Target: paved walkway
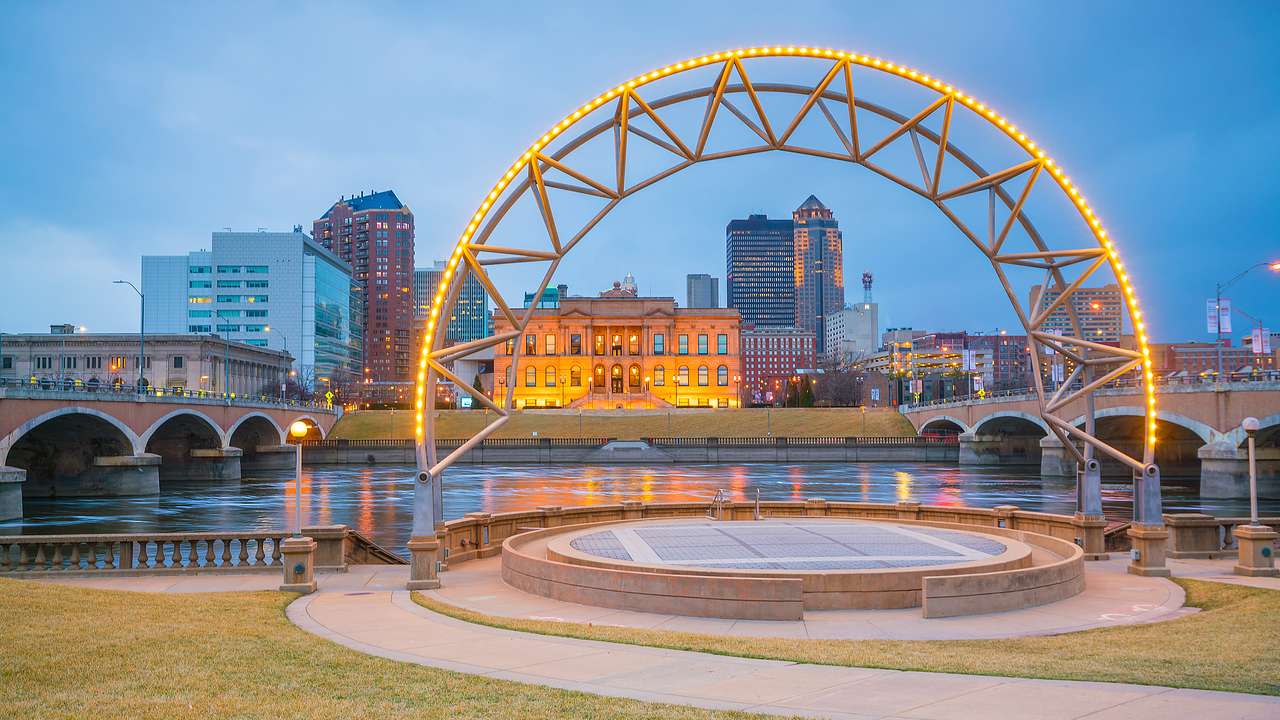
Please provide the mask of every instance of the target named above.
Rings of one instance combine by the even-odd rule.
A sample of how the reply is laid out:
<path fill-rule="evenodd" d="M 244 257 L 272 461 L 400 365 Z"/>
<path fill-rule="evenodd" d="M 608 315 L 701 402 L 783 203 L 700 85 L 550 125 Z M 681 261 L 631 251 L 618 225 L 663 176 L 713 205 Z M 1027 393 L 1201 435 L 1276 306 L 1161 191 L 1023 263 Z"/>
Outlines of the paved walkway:
<path fill-rule="evenodd" d="M 356 593 L 324 592 L 300 598 L 289 606 L 288 615 L 299 627 L 354 649 L 386 658 L 490 677 L 639 700 L 774 714 L 844 719 L 895 718 L 958 720 L 973 718 L 1089 718 L 1093 720 L 1192 717 L 1204 720 L 1230 718 L 1263 720 L 1280 717 L 1280 698 L 1121 684 L 1021 679 L 827 666 L 728 657 L 513 632 L 467 623 L 433 613 L 413 603 L 406 591 Z"/>

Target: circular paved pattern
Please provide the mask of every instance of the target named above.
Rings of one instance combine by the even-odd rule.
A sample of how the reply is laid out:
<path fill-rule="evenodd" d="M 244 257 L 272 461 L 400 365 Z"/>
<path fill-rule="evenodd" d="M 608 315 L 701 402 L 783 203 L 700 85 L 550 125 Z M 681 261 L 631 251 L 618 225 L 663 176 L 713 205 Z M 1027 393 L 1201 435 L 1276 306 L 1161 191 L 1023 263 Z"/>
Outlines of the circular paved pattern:
<path fill-rule="evenodd" d="M 707 568 L 776 570 L 852 570 L 906 568 L 957 564 L 985 560 L 1006 552 L 1008 546 L 988 536 L 922 526 L 901 525 L 890 522 L 828 522 L 769 520 L 754 522 L 725 522 L 646 524 L 635 527 L 619 526 L 575 537 L 569 544 L 575 550 L 595 557 L 646 564 Z"/>

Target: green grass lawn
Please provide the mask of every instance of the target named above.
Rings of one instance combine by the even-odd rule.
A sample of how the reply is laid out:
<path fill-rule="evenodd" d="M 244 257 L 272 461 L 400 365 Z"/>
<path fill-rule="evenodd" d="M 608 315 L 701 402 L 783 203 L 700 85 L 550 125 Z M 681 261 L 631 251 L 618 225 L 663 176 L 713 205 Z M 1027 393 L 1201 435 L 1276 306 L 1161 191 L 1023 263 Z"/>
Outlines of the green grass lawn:
<path fill-rule="evenodd" d="M 773 436 L 791 437 L 842 436 L 914 436 L 915 432 L 909 422 L 893 408 L 868 409 L 865 414 L 855 408 L 753 409 L 647 411 L 587 410 L 558 410 L 514 411 L 509 421 L 492 437 L 531 437 L 534 432 L 543 437 L 611 437 L 621 439 L 636 439 L 644 437 L 762 437 L 771 431 Z M 413 437 L 413 415 L 411 411 L 366 410 L 347 413 L 336 424 L 329 435 L 330 439 L 409 439 Z M 437 438 L 464 438 L 472 436 L 495 418 L 490 411 L 436 411 Z"/>
<path fill-rule="evenodd" d="M 1203 611 L 1166 622 L 1089 630 L 1055 636 L 989 640 L 941 641 L 891 641 L 807 640 L 734 637 L 551 621 L 504 618 L 464 610 L 417 593 L 412 596 L 421 606 L 459 619 L 512 630 L 745 657 L 846 666 L 1036 678 L 1103 681 L 1280 695 L 1280 591 L 1193 580 L 1176 580 L 1186 590 L 1187 604 Z"/>
<path fill-rule="evenodd" d="M 170 719 L 175 718 L 293 718 L 351 720 L 358 718 L 505 718 L 563 720 L 583 718 L 746 718 L 755 716 L 603 697 L 445 671 L 368 656 L 304 632 L 287 621 L 283 609 L 297 595 L 273 592 L 190 594 L 149 594 L 74 588 L 45 583 L 0 579 L 0 689 L 0 718 Z"/>

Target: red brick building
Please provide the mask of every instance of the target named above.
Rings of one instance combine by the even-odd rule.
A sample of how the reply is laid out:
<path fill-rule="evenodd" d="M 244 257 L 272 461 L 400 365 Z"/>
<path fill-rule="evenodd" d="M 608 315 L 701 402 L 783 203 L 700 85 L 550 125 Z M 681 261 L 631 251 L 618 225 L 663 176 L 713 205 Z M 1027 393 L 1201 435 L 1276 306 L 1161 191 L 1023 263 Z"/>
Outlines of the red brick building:
<path fill-rule="evenodd" d="M 390 190 L 342 198 L 313 223 L 313 238 L 352 266 L 352 278 L 362 297 L 364 312 L 364 378 L 373 382 L 407 381 L 412 377 L 413 357 L 413 327 L 414 215 Z"/>
<path fill-rule="evenodd" d="M 814 333 L 794 328 L 766 328 L 744 329 L 741 334 L 741 348 L 744 401 L 748 403 L 771 403 L 785 392 L 786 380 L 801 370 L 813 369 L 816 364 L 816 339 Z"/>

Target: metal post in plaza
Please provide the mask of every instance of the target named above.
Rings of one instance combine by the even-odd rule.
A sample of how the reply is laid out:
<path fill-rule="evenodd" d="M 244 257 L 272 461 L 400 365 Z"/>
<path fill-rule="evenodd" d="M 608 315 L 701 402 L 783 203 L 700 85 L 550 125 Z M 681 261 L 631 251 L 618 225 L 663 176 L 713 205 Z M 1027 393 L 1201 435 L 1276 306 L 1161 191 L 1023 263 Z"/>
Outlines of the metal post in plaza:
<path fill-rule="evenodd" d="M 1250 524 L 1235 527 L 1232 532 L 1238 546 L 1238 561 L 1233 570 L 1234 574 L 1246 576 L 1276 576 L 1280 573 L 1275 566 L 1274 543 L 1280 535 L 1273 528 L 1260 524 L 1257 502 L 1257 478 L 1255 436 L 1261 425 L 1257 418 L 1247 417 L 1242 424 L 1247 440 L 1250 504 Z"/>

